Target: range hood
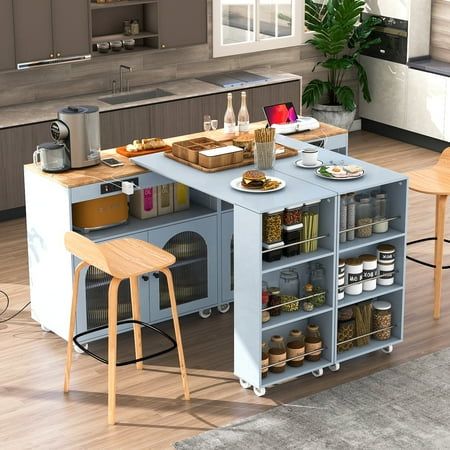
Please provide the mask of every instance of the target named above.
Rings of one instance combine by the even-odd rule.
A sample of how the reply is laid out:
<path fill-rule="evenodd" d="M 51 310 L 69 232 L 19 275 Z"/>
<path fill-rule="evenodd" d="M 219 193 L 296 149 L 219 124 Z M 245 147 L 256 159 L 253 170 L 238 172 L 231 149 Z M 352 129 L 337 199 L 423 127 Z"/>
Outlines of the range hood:
<path fill-rule="evenodd" d="M 36 61 L 17 63 L 17 69 L 20 70 L 36 67 L 46 66 L 55 64 L 68 63 L 80 61 L 90 60 L 92 55 L 84 55 L 71 57 L 57 58 L 48 59 Z"/>

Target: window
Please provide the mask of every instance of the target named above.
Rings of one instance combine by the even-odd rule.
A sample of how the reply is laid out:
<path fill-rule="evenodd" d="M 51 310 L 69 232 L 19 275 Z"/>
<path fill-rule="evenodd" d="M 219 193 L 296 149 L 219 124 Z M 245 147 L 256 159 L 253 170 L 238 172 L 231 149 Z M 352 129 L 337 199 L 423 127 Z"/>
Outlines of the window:
<path fill-rule="evenodd" d="M 303 42 L 303 31 L 304 0 L 213 0 L 213 56 L 217 57 L 286 47 L 298 45 Z"/>

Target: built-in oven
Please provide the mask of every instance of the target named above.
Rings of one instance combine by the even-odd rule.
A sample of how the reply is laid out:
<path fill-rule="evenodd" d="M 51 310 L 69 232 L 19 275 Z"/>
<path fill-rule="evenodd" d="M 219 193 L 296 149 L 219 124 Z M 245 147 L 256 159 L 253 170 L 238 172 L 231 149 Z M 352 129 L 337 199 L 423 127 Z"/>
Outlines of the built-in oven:
<path fill-rule="evenodd" d="M 380 25 L 376 26 L 370 38 L 380 38 L 381 43 L 373 45 L 369 48 L 364 50 L 362 54 L 376 58 L 403 64 L 407 63 L 408 24 L 407 20 L 398 19 L 390 17 L 372 15 L 372 14 L 363 13 L 363 19 L 371 16 L 378 17 L 381 21 Z"/>

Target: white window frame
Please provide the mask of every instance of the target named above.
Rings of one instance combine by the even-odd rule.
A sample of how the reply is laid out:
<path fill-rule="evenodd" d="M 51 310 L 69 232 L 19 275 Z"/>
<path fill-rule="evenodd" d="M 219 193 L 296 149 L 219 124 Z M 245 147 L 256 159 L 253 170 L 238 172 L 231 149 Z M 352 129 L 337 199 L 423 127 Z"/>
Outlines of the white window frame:
<path fill-rule="evenodd" d="M 212 23 L 213 45 L 213 58 L 222 57 L 255 52 L 282 48 L 300 45 L 304 42 L 305 37 L 304 28 L 304 0 L 293 0 L 292 36 L 270 38 L 248 42 L 228 44 L 222 45 L 222 19 L 221 14 L 222 4 L 222 0 L 213 0 L 213 18 Z M 254 19 L 255 28 L 254 32 L 257 40 L 259 36 L 259 14 L 258 7 L 261 0 L 255 0 L 256 4 L 255 11 L 255 21 Z"/>

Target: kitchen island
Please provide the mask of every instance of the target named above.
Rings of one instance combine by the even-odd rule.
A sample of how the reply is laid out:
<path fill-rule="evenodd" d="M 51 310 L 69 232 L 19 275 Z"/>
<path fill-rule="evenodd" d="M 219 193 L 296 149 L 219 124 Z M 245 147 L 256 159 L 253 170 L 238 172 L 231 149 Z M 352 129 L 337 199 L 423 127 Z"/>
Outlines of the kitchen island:
<path fill-rule="evenodd" d="M 309 169 L 294 167 L 295 157 L 277 161 L 273 170 L 267 171 L 267 175 L 283 179 L 287 186 L 282 190 L 260 194 L 242 192 L 231 188 L 230 183 L 251 166 L 208 174 L 174 161 L 159 153 L 133 159 L 140 169 L 128 162 L 135 172 L 140 187 L 161 185 L 173 180 L 191 187 L 191 207 L 185 211 L 145 220 L 132 219 L 125 225 L 90 233 L 88 237 L 98 242 L 123 236 L 132 236 L 164 246 L 176 235 L 201 236 L 207 247 L 204 275 L 207 279 L 207 294 L 193 303 L 179 304 L 181 315 L 216 305 L 225 305 L 234 298 L 234 347 L 235 373 L 244 388 L 253 386 L 256 395 L 264 395 L 266 387 L 309 373 L 321 377 L 324 368 L 338 369 L 341 362 L 378 350 L 390 352 L 403 338 L 404 294 L 404 272 L 407 180 L 403 175 L 321 149 L 319 160 L 357 163 L 365 168 L 365 175 L 356 181 L 333 181 L 319 178 Z M 26 174 L 31 291 L 33 317 L 44 326 L 66 339 L 69 313 L 72 271 L 77 261 L 64 250 L 62 239 L 64 232 L 72 228 L 71 205 L 81 201 L 101 197 L 100 181 L 95 179 L 78 186 L 64 186 L 62 181 L 72 174 L 46 175 L 27 165 Z M 261 228 L 265 212 L 301 204 L 314 209 L 320 216 L 318 235 L 309 240 L 317 243 L 317 249 L 305 248 L 299 254 L 273 261 L 263 260 Z M 295 268 L 305 278 L 310 263 L 320 263 L 326 271 L 325 302 L 311 311 L 299 309 L 272 317 L 262 324 L 261 286 L 264 280 L 269 286 L 277 286 L 281 270 Z M 374 253 L 379 243 L 393 244 L 397 250 L 394 283 L 337 300 L 338 274 L 338 259 L 352 257 L 365 253 Z M 388 194 L 391 201 L 388 212 L 389 226 L 387 232 L 340 243 L 339 215 L 342 196 L 351 192 L 370 192 L 381 188 Z M 370 339 L 365 345 L 356 345 L 344 352 L 338 352 L 338 317 L 341 309 L 376 298 L 392 303 L 392 333 L 387 340 Z M 305 329 L 311 323 L 320 326 L 322 341 L 320 358 L 277 373 L 270 372 L 264 379 L 261 372 L 261 345 L 275 335 L 287 336 L 293 328 Z M 159 279 L 152 276 L 141 279 L 141 303 L 144 317 L 153 323 L 169 318 L 160 301 L 161 288 Z M 77 333 L 89 328 L 89 314 L 99 314 L 91 310 L 88 289 L 89 280 L 86 276 L 82 283 Z M 277 140 L 286 146 L 299 150 L 307 144 L 281 135 Z M 35 201 L 44 193 L 48 201 L 45 213 Z M 115 182 L 129 178 L 126 172 L 116 172 Z M 44 218 L 45 214 L 55 217 L 51 224 Z M 178 261 L 173 270 L 182 268 L 183 261 Z M 194 280 L 184 280 L 186 289 Z"/>

